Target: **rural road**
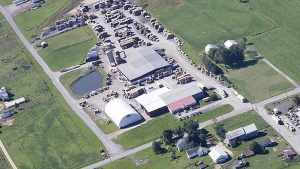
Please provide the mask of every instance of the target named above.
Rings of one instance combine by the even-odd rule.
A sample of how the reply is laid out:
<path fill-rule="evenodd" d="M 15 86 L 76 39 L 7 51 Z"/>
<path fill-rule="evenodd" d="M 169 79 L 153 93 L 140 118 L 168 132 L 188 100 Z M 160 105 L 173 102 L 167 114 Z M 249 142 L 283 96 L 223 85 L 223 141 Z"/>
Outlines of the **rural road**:
<path fill-rule="evenodd" d="M 97 126 L 82 109 L 74 100 L 63 86 L 59 81 L 59 80 L 55 75 L 55 74 L 48 66 L 37 52 L 31 45 L 20 30 L 11 17 L 4 9 L 1 5 L 0 7 L 0 11 L 4 16 L 18 36 L 22 42 L 29 51 L 40 65 L 51 80 L 54 85 L 61 94 L 72 109 L 78 116 L 91 130 L 99 139 L 103 144 L 104 145 L 106 150 L 110 156 L 122 153 L 123 149 L 120 145 L 115 143 L 108 138 Z"/>
<path fill-rule="evenodd" d="M 104 165 L 116 160 L 129 156 L 138 152 L 146 149 L 152 146 L 152 142 L 150 142 L 138 147 L 124 152 L 118 155 L 114 156 L 109 159 L 104 160 L 90 165 L 83 168 L 84 169 L 92 169 L 103 166 Z M 218 117 L 214 119 L 209 120 L 201 123 L 199 123 L 199 127 L 202 128 L 207 127 L 205 126 L 211 125 L 215 123 L 232 117 L 246 112 L 252 109 L 253 108 L 245 107 L 247 108 L 243 108 L 235 110 L 231 112 Z"/>
<path fill-rule="evenodd" d="M 1 140 L 0 141 L 0 147 L 7 160 L 13 169 L 17 169 L 17 168 L 10 156 L 4 146 Z"/>

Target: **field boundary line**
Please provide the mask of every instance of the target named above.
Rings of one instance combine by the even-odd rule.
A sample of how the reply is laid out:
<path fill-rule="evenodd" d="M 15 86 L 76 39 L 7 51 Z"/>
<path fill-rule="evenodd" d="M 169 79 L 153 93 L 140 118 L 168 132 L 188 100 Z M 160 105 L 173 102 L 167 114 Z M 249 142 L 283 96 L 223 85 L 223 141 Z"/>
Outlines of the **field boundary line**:
<path fill-rule="evenodd" d="M 17 169 L 17 168 L 10 156 L 4 146 L 1 140 L 0 141 L 0 147 L 2 151 L 5 156 L 5 158 L 6 158 L 13 169 Z"/>
<path fill-rule="evenodd" d="M 291 83 L 292 83 L 293 86 L 297 88 L 300 86 L 292 79 L 280 70 L 274 65 L 269 61 L 267 59 L 263 58 L 262 60 L 266 63 L 274 70 L 286 79 Z"/>

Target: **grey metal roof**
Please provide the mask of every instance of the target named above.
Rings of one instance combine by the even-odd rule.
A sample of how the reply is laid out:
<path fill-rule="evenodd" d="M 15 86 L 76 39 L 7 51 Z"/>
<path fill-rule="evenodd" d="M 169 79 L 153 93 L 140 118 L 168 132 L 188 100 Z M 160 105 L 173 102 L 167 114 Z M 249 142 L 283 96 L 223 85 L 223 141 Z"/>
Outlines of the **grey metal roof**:
<path fill-rule="evenodd" d="M 239 128 L 235 130 L 230 131 L 225 134 L 226 138 L 230 140 L 231 139 L 232 139 L 242 136 L 242 135 L 252 133 L 252 132 L 257 131 L 256 125 L 253 123 L 244 127 Z"/>
<path fill-rule="evenodd" d="M 171 91 L 161 95 L 159 96 L 167 103 L 165 104 L 170 104 L 185 98 L 203 92 L 197 85 L 196 83 L 191 83 L 184 85 L 177 88 L 171 90 Z"/>
<path fill-rule="evenodd" d="M 245 134 L 245 132 L 242 127 L 240 128 L 239 128 L 235 130 L 230 131 L 225 134 L 226 138 L 230 140 L 241 136 Z"/>
<path fill-rule="evenodd" d="M 244 127 L 243 128 L 245 132 L 245 134 L 247 134 L 257 131 L 256 125 L 253 123 Z"/>
<path fill-rule="evenodd" d="M 137 51 L 127 57 L 126 60 L 127 63 L 122 64 L 118 66 L 118 69 L 131 81 L 141 77 L 146 74 L 159 69 L 169 66 L 169 63 L 164 59 L 152 48 L 148 47 L 149 48 L 144 48 Z"/>

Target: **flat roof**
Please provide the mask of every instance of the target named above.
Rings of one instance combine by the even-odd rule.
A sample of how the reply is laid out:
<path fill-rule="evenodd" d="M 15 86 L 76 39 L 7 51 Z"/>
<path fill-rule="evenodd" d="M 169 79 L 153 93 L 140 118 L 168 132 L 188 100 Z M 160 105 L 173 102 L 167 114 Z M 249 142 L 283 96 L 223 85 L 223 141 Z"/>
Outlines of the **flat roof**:
<path fill-rule="evenodd" d="M 149 112 L 153 111 L 166 106 L 166 104 L 159 96 L 162 94 L 166 93 L 170 91 L 171 90 L 166 87 L 163 87 L 148 93 L 140 96 L 135 99 L 140 105 L 141 105 Z"/>
<path fill-rule="evenodd" d="M 177 101 L 168 105 L 168 107 L 170 110 L 172 112 L 182 108 L 186 106 L 188 106 L 196 103 L 196 100 L 192 97 L 194 96 L 190 96 L 188 97 L 187 97 L 183 99 Z"/>
<path fill-rule="evenodd" d="M 126 59 L 126 63 L 118 65 L 118 69 L 124 74 L 129 81 L 133 81 L 138 79 L 147 74 L 157 70 L 171 65 L 164 59 L 152 48 L 150 47 L 146 47 L 148 48 L 143 48 L 137 51 L 132 52 L 134 53 L 129 53 Z"/>
<path fill-rule="evenodd" d="M 194 95 L 202 92 L 202 91 L 197 85 L 197 83 L 189 83 L 173 89 L 169 92 L 161 95 L 161 97 L 168 105 L 172 103 L 176 102 L 180 100 Z"/>

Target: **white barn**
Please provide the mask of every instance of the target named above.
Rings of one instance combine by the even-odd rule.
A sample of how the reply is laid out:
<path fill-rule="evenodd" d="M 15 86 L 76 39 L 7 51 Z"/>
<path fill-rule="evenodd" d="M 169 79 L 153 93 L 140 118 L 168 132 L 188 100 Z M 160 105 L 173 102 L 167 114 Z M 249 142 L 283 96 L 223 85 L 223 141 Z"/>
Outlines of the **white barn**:
<path fill-rule="evenodd" d="M 206 44 L 205 50 L 206 54 L 209 54 L 209 51 L 212 49 L 216 49 L 217 47 L 217 46 L 212 44 L 208 44 L 207 46 Z"/>
<path fill-rule="evenodd" d="M 224 44 L 225 48 L 229 49 L 233 46 L 237 46 L 239 44 L 234 40 L 227 40 Z"/>
<path fill-rule="evenodd" d="M 123 128 L 128 126 L 132 124 L 141 120 L 142 120 L 142 118 L 140 114 L 130 105 L 128 104 L 123 100 L 119 98 L 116 98 L 107 103 L 106 107 L 105 108 L 105 112 L 108 116 L 119 128 Z"/>

